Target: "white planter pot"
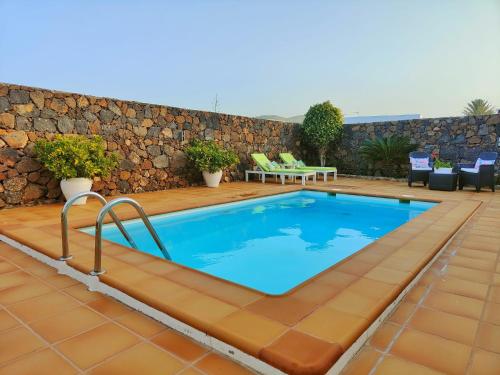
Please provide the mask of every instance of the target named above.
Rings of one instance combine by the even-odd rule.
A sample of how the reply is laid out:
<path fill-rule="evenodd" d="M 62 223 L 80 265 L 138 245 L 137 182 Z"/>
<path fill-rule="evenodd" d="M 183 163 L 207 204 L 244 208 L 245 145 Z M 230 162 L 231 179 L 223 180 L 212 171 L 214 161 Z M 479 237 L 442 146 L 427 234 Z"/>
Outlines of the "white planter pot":
<path fill-rule="evenodd" d="M 84 178 L 73 178 L 69 179 L 60 181 L 60 186 L 63 193 L 67 201 L 77 194 L 84 192 L 89 192 L 91 189 L 93 183 L 92 179 Z M 83 197 L 74 202 L 75 205 L 82 205 L 86 204 L 87 197 Z"/>
<path fill-rule="evenodd" d="M 202 173 L 207 187 L 215 188 L 218 187 L 222 177 L 222 170 L 219 171 L 214 173 L 211 173 L 207 171 L 203 171 Z"/>
<path fill-rule="evenodd" d="M 434 173 L 441 174 L 451 174 L 453 168 L 438 168 L 434 170 Z"/>

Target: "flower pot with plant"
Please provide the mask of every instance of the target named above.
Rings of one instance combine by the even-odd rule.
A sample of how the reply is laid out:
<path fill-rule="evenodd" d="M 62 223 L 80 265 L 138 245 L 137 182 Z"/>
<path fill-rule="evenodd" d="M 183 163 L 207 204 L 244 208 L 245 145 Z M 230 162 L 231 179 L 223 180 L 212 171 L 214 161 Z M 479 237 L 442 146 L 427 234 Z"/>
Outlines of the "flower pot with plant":
<path fill-rule="evenodd" d="M 202 172 L 205 182 L 208 187 L 218 187 L 222 176 L 223 170 L 224 169 L 239 163 L 239 157 L 231 150 L 227 150 L 221 147 L 211 140 L 194 140 L 185 150 L 188 159 L 194 166 L 198 170 Z"/>
<path fill-rule="evenodd" d="M 451 174 L 452 172 L 453 167 L 451 162 L 446 162 L 436 158 L 433 163 L 434 169 L 434 173 L 441 174 Z"/>
<path fill-rule="evenodd" d="M 91 191 L 93 177 L 107 177 L 118 163 L 118 155 L 115 153 L 106 153 L 103 139 L 98 136 L 90 138 L 83 136 L 68 136 L 56 135 L 54 140 L 41 139 L 36 142 L 35 147 L 35 151 L 38 157 L 44 166 L 55 175 L 56 178 L 61 180 L 60 187 L 67 201 L 78 193 Z M 75 204 L 81 205 L 86 203 L 86 197 L 76 200 Z"/>

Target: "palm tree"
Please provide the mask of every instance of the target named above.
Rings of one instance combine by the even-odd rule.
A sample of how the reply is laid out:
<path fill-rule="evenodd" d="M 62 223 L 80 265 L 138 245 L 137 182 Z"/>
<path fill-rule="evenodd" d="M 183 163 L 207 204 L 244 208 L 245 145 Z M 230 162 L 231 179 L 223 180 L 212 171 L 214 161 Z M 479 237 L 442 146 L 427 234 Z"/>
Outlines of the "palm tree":
<path fill-rule="evenodd" d="M 417 145 L 412 143 L 408 137 L 402 136 L 392 135 L 388 137 L 380 137 L 373 139 L 366 140 L 359 149 L 360 155 L 363 159 L 369 163 L 370 169 L 374 172 L 378 170 L 385 176 L 397 177 L 402 174 L 402 170 L 401 166 L 408 160 L 408 153 L 417 149 Z"/>
<path fill-rule="evenodd" d="M 490 115 L 495 113 L 494 109 L 486 100 L 480 99 L 475 99 L 468 103 L 464 110 L 464 115 L 469 116 Z"/>

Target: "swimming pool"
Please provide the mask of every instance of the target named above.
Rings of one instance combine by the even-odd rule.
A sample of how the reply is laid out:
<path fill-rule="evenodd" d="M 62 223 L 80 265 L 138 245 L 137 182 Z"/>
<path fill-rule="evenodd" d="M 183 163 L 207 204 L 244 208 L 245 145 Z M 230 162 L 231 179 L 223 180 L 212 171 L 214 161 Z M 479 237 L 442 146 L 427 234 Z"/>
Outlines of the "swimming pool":
<path fill-rule="evenodd" d="M 152 223 L 169 252 L 174 262 L 268 294 L 282 294 L 351 255 L 382 236 L 414 218 L 436 204 L 418 201 L 402 202 L 392 199 L 308 191 L 302 191 L 184 211 L 149 217 Z M 163 256 L 140 220 L 129 220 L 123 224 L 137 243 L 139 250 L 159 257 Z M 103 229 L 103 238 L 127 246 L 127 242 L 114 224 L 106 224 Z M 94 234 L 94 227 L 80 229 L 87 233 Z"/>

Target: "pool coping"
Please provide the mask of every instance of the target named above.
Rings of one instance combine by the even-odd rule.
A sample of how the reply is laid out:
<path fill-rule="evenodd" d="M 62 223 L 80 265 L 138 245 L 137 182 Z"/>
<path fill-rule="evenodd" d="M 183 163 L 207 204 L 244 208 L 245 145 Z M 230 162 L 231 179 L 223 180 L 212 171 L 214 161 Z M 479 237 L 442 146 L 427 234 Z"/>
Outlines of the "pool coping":
<path fill-rule="evenodd" d="M 143 256 L 131 257 L 121 249 L 106 243 L 104 265 L 113 264 L 101 278 L 107 285 L 121 291 L 214 338 L 237 348 L 242 353 L 288 373 L 325 373 L 352 344 L 380 315 L 442 248 L 479 206 L 481 202 L 471 201 L 444 201 L 419 216 L 313 278 L 293 289 L 290 294 L 273 297 L 258 295 L 232 283 L 232 293 L 244 294 L 228 304 L 229 295 L 219 296 L 214 289 L 223 287 L 216 283 L 200 289 L 200 285 L 185 285 L 186 277 L 200 280 L 200 276 L 186 268 L 180 278 L 168 278 L 180 270 L 171 270 L 161 277 L 154 273 L 149 273 L 140 265 L 148 264 L 151 271 L 156 267 L 151 260 L 145 261 Z M 51 248 L 60 238 L 58 225 L 41 226 L 44 233 L 50 232 L 52 238 L 44 244 L 27 239 L 25 235 L 35 229 L 22 232 L 8 225 L 0 229 L 3 234 L 54 259 L 60 255 L 60 247 Z M 89 271 L 88 250 L 79 249 L 67 265 L 83 273 Z M 153 293 L 140 290 L 140 282 L 150 285 L 153 281 L 168 289 L 167 295 L 159 289 Z M 303 308 L 301 302 L 311 308 L 301 316 L 291 318 L 287 311 Z M 334 189 L 338 193 L 379 196 L 383 195 Z M 332 191 L 331 187 L 309 187 L 305 190 Z M 200 317 L 200 308 L 211 310 L 212 315 Z M 384 293 L 375 295 L 374 285 L 385 289 Z M 384 195 L 383 197 L 409 199 L 402 195 Z M 81 247 L 73 240 L 71 248 Z M 336 327 L 338 322 L 347 327 Z M 72 229 L 71 238 L 77 236 Z M 199 283 L 207 282 L 205 276 Z M 155 257 L 155 261 L 166 262 Z M 154 257 L 148 254 L 139 253 L 145 256 Z M 316 295 L 317 301 L 310 301 Z M 165 303 L 164 298 L 172 299 Z M 294 345 L 299 340 L 300 346 Z M 138 271 L 143 278 L 137 276 Z M 296 188 L 291 191 L 304 189 Z"/>

